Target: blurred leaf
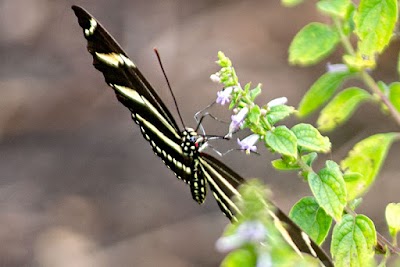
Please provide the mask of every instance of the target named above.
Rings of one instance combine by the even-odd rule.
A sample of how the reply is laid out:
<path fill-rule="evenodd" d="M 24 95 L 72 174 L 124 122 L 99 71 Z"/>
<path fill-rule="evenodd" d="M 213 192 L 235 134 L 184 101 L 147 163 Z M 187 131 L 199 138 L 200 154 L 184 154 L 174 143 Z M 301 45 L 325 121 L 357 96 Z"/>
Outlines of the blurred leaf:
<path fill-rule="evenodd" d="M 318 203 L 325 211 L 328 214 L 332 217 L 337 221 L 340 221 L 343 213 L 343 210 L 346 204 L 346 189 L 342 174 L 338 166 L 335 162 L 328 160 L 326 163 L 326 167 L 320 170 L 317 174 L 313 172 L 309 173 L 308 178 L 309 185 Z"/>
<path fill-rule="evenodd" d="M 294 126 L 291 130 L 295 134 L 297 138 L 297 142 L 298 146 L 304 150 L 325 153 L 330 151 L 331 145 L 329 138 L 321 135 L 319 131 L 310 124 L 301 123 Z"/>
<path fill-rule="evenodd" d="M 331 16 L 343 18 L 345 17 L 348 11 L 348 10 L 352 4 L 350 0 L 322 0 L 317 3 L 317 8 L 324 13 Z"/>
<path fill-rule="evenodd" d="M 290 218 L 297 224 L 301 227 L 301 229 L 305 232 L 319 245 L 325 240 L 331 226 L 332 222 L 332 218 L 319 206 L 314 197 L 304 197 L 293 206 L 289 214 Z"/>
<path fill-rule="evenodd" d="M 381 53 L 388 44 L 392 36 L 397 19 L 398 13 L 397 0 L 361 0 L 354 18 L 356 27 L 355 31 L 359 38 L 358 48 L 361 54 L 366 56 L 373 57 L 375 53 Z"/>
<path fill-rule="evenodd" d="M 321 106 L 332 97 L 336 90 L 341 86 L 344 81 L 353 74 L 349 72 L 327 72 L 320 77 L 310 88 L 306 93 L 302 99 L 299 105 L 298 109 L 299 113 L 297 114 L 301 117 L 305 117 L 317 109 Z"/>
<path fill-rule="evenodd" d="M 371 95 L 366 91 L 360 88 L 355 87 L 351 87 L 342 91 L 335 96 L 332 100 L 321 112 L 319 117 L 317 121 L 318 128 L 322 131 L 328 131 L 332 130 L 349 119 L 349 118 L 354 112 L 360 104 L 371 98 Z"/>
<path fill-rule="evenodd" d="M 395 237 L 398 231 L 399 233 L 400 229 L 400 203 L 389 203 L 386 208 L 385 213 L 386 221 L 388 225 L 389 229 L 389 232 L 392 237 Z"/>
<path fill-rule="evenodd" d="M 396 133 L 386 133 L 384 134 L 376 134 L 365 139 L 356 144 L 343 161 L 341 161 L 341 168 L 347 172 L 358 173 L 362 175 L 362 178 L 355 181 L 346 181 L 347 193 L 348 200 L 351 200 L 364 194 L 369 188 L 376 178 L 392 143 L 395 139 L 397 135 Z"/>
<path fill-rule="evenodd" d="M 374 249 L 376 242 L 376 231 L 373 222 L 367 217 L 363 215 L 357 215 L 355 218 L 347 213 L 343 217 L 342 221 L 334 227 L 331 246 L 331 251 L 333 258 L 336 267 L 341 267 L 356 266 L 365 267 L 369 266 L 373 263 Z"/>
<path fill-rule="evenodd" d="M 222 262 L 220 267 L 237 267 L 241 266 L 246 267 L 252 267 L 256 266 L 256 262 L 257 258 L 255 254 L 248 250 L 244 249 L 238 249 L 228 254 Z"/>
<path fill-rule="evenodd" d="M 282 5 L 286 6 L 287 7 L 292 7 L 300 4 L 304 1 L 302 0 L 281 0 Z"/>
<path fill-rule="evenodd" d="M 339 41 L 339 36 L 336 30 L 327 25 L 320 23 L 313 22 L 309 24 L 299 31 L 294 38 L 289 48 L 289 62 L 292 64 L 307 65 L 311 65 L 317 63 L 321 60 L 329 55 L 333 50 L 336 46 Z"/>
<path fill-rule="evenodd" d="M 391 84 L 390 83 L 389 89 L 390 87 L 389 95 L 389 99 L 390 101 L 397 110 L 399 113 L 400 111 L 400 82 L 395 82 Z"/>
<path fill-rule="evenodd" d="M 286 126 L 279 126 L 274 129 L 268 132 L 267 133 L 265 139 L 266 144 L 272 149 L 277 152 L 283 155 L 292 156 L 290 157 L 296 158 L 297 156 L 297 141 L 296 137 L 293 132 L 289 130 Z"/>

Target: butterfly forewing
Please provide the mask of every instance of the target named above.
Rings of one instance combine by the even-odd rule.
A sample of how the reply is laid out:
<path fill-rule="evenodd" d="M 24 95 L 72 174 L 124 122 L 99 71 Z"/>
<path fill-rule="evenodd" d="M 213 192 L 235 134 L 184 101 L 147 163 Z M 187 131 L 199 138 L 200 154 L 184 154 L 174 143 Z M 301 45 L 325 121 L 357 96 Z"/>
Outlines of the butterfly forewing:
<path fill-rule="evenodd" d="M 85 10 L 77 6 L 72 7 L 77 17 L 79 24 L 83 28 L 84 35 L 88 42 L 87 48 L 93 57 L 93 64 L 97 69 L 103 73 L 107 84 L 115 89 L 115 85 L 124 88 L 128 88 L 131 93 L 135 92 L 146 101 L 146 105 L 150 104 L 149 108 L 149 112 L 153 113 L 155 109 L 160 114 L 159 121 L 165 126 L 164 120 L 168 123 L 170 128 L 179 134 L 179 128 L 171 114 L 155 91 L 127 55 L 110 34 Z M 115 90 L 119 101 L 134 112 L 135 106 L 132 106 L 129 100 L 131 97 L 130 93 L 126 95 L 120 90 Z"/>

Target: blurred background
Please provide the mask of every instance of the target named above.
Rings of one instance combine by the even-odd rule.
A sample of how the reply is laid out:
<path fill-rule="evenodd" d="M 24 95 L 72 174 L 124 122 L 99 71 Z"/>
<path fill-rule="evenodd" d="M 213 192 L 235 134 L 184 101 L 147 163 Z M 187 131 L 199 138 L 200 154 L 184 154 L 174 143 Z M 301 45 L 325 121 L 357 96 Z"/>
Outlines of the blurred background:
<path fill-rule="evenodd" d="M 278 1 L 153 0 L 139 1 L 4 0 L 0 1 L 0 129 L 0 266 L 57 266 L 217 266 L 225 256 L 215 251 L 214 244 L 228 222 L 210 195 L 203 207 L 192 201 L 189 188 L 175 177 L 153 153 L 125 108 L 117 102 L 112 90 L 107 87 L 101 74 L 92 67 L 83 34 L 70 7 L 73 3 L 84 7 L 100 21 L 125 49 L 176 116 L 173 103 L 152 48 L 158 48 L 187 126 L 195 126 L 193 114 L 213 101 L 219 88 L 208 79 L 210 75 L 218 70 L 215 64 L 217 50 L 223 50 L 233 61 L 241 82 L 263 83 L 264 92 L 258 100 L 264 103 L 276 97 L 287 96 L 291 105 L 296 106 L 304 93 L 316 78 L 324 72 L 326 62 L 340 62 L 339 54 L 312 68 L 290 67 L 287 62 L 287 49 L 295 33 L 310 21 L 325 21 L 315 10 L 313 2 L 291 9 L 282 7 Z M 261 149 L 261 156 L 230 153 L 221 160 L 245 177 L 257 177 L 269 184 L 275 201 L 286 212 L 301 197 L 309 194 L 307 185 L 294 173 L 280 173 L 272 169 L 270 161 L 277 157 Z M 340 160 L 356 142 L 372 134 L 397 129 L 373 104 L 364 104 L 347 124 L 328 134 L 333 144 L 333 152 L 320 160 L 319 166 L 327 159 Z M 360 210 L 372 218 L 385 236 L 384 209 L 387 202 L 398 202 L 399 180 L 398 170 L 399 144 L 394 144 L 379 179 L 365 199 Z M 381 57 L 375 77 L 390 82 L 398 79 L 395 70 L 398 47 L 397 42 Z M 208 133 L 225 133 L 227 126 L 208 119 L 205 124 Z M 229 113 L 217 108 L 214 115 L 229 119 Z M 222 150 L 236 145 L 236 140 L 222 146 Z M 299 121 L 294 118 L 286 121 L 290 125 Z M 315 122 L 315 115 L 307 121 Z"/>

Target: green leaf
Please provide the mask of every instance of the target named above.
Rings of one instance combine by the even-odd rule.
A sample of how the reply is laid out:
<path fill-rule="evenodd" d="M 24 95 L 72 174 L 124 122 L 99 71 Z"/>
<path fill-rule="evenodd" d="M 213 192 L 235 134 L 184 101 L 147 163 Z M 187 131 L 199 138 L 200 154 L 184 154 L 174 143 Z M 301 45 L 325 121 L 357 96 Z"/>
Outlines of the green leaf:
<path fill-rule="evenodd" d="M 255 86 L 255 88 L 250 90 L 249 93 L 249 94 L 251 101 L 254 101 L 256 97 L 260 94 L 261 94 L 261 84 L 258 84 L 256 88 Z"/>
<path fill-rule="evenodd" d="M 350 116 L 352 115 L 359 105 L 367 100 L 372 98 L 370 94 L 366 91 L 360 88 L 356 87 L 351 87 L 342 91 L 335 96 L 332 100 L 321 112 L 319 117 L 317 121 L 318 129 L 322 131 L 328 131 L 332 130 L 349 119 Z"/>
<path fill-rule="evenodd" d="M 240 266 L 247 267 L 252 267 L 256 266 L 256 262 L 257 258 L 256 254 L 251 252 L 251 251 L 244 249 L 238 249 L 228 254 L 222 262 L 220 267 L 236 267 Z"/>
<path fill-rule="evenodd" d="M 283 159 L 275 159 L 277 160 L 273 160 L 271 163 L 274 168 L 278 170 L 288 171 L 289 170 L 298 170 L 302 168 L 296 163 L 286 161 Z"/>
<path fill-rule="evenodd" d="M 374 252 L 374 246 L 376 243 L 376 231 L 373 222 L 367 217 L 363 215 L 357 215 L 355 218 L 348 214 L 343 217 L 341 222 L 334 227 L 331 246 L 331 251 L 333 258 L 336 267 L 346 267 L 350 266 L 354 267 L 359 266 L 361 267 L 370 266 L 373 260 Z"/>
<path fill-rule="evenodd" d="M 317 8 L 322 12 L 328 15 L 336 17 L 344 18 L 346 15 L 351 5 L 352 4 L 350 0 L 322 0 L 317 3 Z"/>
<path fill-rule="evenodd" d="M 390 84 L 389 88 L 390 88 L 389 94 L 389 98 L 390 102 L 391 102 L 398 112 L 400 112 L 400 82 L 395 82 L 391 84 Z"/>
<path fill-rule="evenodd" d="M 343 213 L 343 210 L 346 204 L 346 189 L 342 174 L 338 166 L 335 162 L 327 160 L 325 168 L 320 170 L 317 174 L 313 172 L 309 172 L 308 179 L 309 185 L 319 205 L 324 209 L 326 213 L 336 219 L 334 220 L 340 221 Z"/>
<path fill-rule="evenodd" d="M 344 178 L 345 182 L 354 182 L 363 178 L 363 175 L 359 173 L 351 172 L 347 172 L 344 174 Z"/>
<path fill-rule="evenodd" d="M 389 203 L 386 208 L 385 213 L 386 221 L 388 225 L 389 229 L 389 232 L 392 237 L 395 237 L 396 235 L 400 230 L 400 203 Z"/>
<path fill-rule="evenodd" d="M 355 54 L 357 55 L 344 55 L 343 58 L 344 63 L 352 70 L 354 71 L 358 71 L 358 72 L 363 70 L 368 69 L 370 70 L 375 68 L 376 66 L 376 61 L 375 57 L 368 57 L 364 56 L 359 53 Z"/>
<path fill-rule="evenodd" d="M 271 107 L 270 107 L 266 115 L 267 117 L 268 122 L 272 125 L 273 125 L 280 121 L 289 116 L 293 113 L 295 112 L 294 107 L 289 106 L 285 105 L 279 105 Z"/>
<path fill-rule="evenodd" d="M 299 105 L 298 109 L 299 113 L 297 114 L 301 117 L 305 117 L 317 109 L 321 106 L 332 97 L 335 92 L 342 84 L 346 79 L 353 74 L 349 72 L 329 72 L 322 75 L 310 88 L 304 96 Z"/>
<path fill-rule="evenodd" d="M 329 138 L 321 135 L 319 131 L 310 124 L 300 123 L 291 128 L 292 132 L 296 135 L 297 139 L 298 146 L 302 148 L 302 150 L 310 151 L 319 152 L 325 153 L 330 151 L 331 145 Z"/>
<path fill-rule="evenodd" d="M 303 3 L 303 0 L 281 0 L 282 5 L 286 6 L 287 7 L 292 7 L 300 4 Z"/>
<path fill-rule="evenodd" d="M 307 166 L 311 167 L 313 162 L 314 162 L 317 157 L 318 154 L 314 152 L 310 152 L 312 153 L 306 154 L 301 156 L 302 161 L 306 163 L 307 165 Z"/>
<path fill-rule="evenodd" d="M 347 193 L 348 200 L 351 200 L 364 194 L 369 188 L 374 181 L 385 159 L 389 149 L 392 143 L 395 139 L 397 135 L 396 133 L 387 133 L 383 134 L 376 134 L 365 139 L 356 144 L 346 157 L 340 164 L 343 170 L 347 172 L 360 173 L 363 177 L 355 181 L 346 181 Z"/>
<path fill-rule="evenodd" d="M 381 53 L 388 44 L 393 34 L 394 28 L 397 20 L 398 14 L 397 0 L 361 0 L 354 18 L 356 27 L 355 32 L 358 35 L 359 39 L 358 47 L 361 54 L 365 56 L 372 56 L 376 53 Z"/>
<path fill-rule="evenodd" d="M 277 152 L 283 155 L 289 156 L 295 158 L 297 157 L 297 141 L 296 137 L 293 132 L 289 130 L 286 126 L 279 126 L 274 129 L 268 132 L 267 133 L 265 139 L 266 145 L 270 147 L 272 150 Z"/>
<path fill-rule="evenodd" d="M 317 63 L 321 60 L 326 57 L 332 52 L 339 41 L 339 35 L 335 29 L 325 24 L 313 22 L 309 24 L 299 31 L 294 38 L 289 48 L 289 62 L 292 64 L 307 65 L 311 65 Z"/>
<path fill-rule="evenodd" d="M 332 222 L 332 218 L 319 206 L 314 197 L 304 197 L 293 206 L 289 214 L 290 218 L 297 224 L 301 227 L 301 229 L 305 232 L 319 245 L 325 240 L 331 226 Z"/>
<path fill-rule="evenodd" d="M 261 111 L 258 105 L 254 105 L 249 111 L 246 118 L 247 120 L 247 122 L 257 125 L 259 124 L 260 117 L 261 113 Z"/>

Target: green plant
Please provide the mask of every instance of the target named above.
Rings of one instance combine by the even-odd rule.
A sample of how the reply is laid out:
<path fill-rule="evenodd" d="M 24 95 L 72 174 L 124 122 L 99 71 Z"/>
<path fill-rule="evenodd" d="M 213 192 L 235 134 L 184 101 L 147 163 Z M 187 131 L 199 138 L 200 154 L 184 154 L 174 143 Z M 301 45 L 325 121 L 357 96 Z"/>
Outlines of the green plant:
<path fill-rule="evenodd" d="M 313 165 L 318 153 L 328 153 L 332 147 L 329 139 L 320 133 L 333 130 L 347 121 L 361 104 L 367 101 L 372 102 L 400 126 L 400 82 L 396 81 L 388 84 L 383 81 L 375 81 L 371 74 L 376 67 L 376 60 L 393 38 L 398 16 L 397 0 L 360 0 L 358 6 L 350 0 L 319 0 L 316 5 L 319 11 L 330 18 L 331 24 L 313 22 L 304 27 L 294 38 L 289 49 L 289 62 L 294 65 L 307 66 L 319 63 L 341 45 L 344 51 L 341 64 L 330 65 L 327 72 L 317 79 L 304 96 L 297 111 L 292 107 L 285 105 L 285 99 L 281 98 L 261 106 L 254 102 L 261 91 L 261 84 L 253 88 L 250 83 L 242 87 L 230 60 L 222 52 L 218 53 L 218 63 L 222 69 L 211 77 L 224 85 L 224 90 L 218 93 L 217 103 L 223 104 L 227 103 L 234 113 L 227 137 L 240 129 L 247 128 L 254 134 L 239 142 L 241 148 L 249 152 L 254 151 L 256 141 L 262 142 L 273 153 L 279 154 L 280 158 L 272 162 L 273 167 L 278 170 L 298 171 L 309 185 L 313 196 L 304 197 L 295 204 L 290 213 L 290 217 L 316 242 L 320 244 L 325 241 L 334 220 L 334 224 L 330 250 L 335 266 L 377 266 L 375 253 L 384 253 L 379 266 L 385 266 L 389 255 L 400 253 L 396 239 L 400 226 L 400 211 L 399 204 L 392 203 L 387 206 L 386 219 L 393 241 L 389 242 L 376 232 L 374 224 L 367 216 L 355 212 L 362 199 L 377 178 L 392 143 L 400 139 L 400 132 L 377 133 L 357 143 L 344 159 L 339 164 L 331 160 L 326 161 L 324 169 L 316 170 Z M 290 128 L 277 124 L 291 114 L 297 114 L 301 119 L 321 108 L 316 128 L 310 124 L 300 123 Z M 240 256 L 231 256 L 224 261 L 224 266 L 253 266 L 257 261 L 257 249 L 246 243 L 241 249 L 241 254 L 247 246 L 252 264 L 239 263 Z M 244 222 L 254 221 L 254 216 L 264 223 L 268 233 L 273 233 L 268 222 L 263 221 L 259 211 L 244 213 L 239 222 L 227 229 L 227 237 Z M 354 80 L 361 81 L 364 85 L 360 87 L 350 86 L 338 92 L 341 87 Z M 274 262 L 273 249 L 269 247 L 269 266 L 282 262 Z M 281 0 L 284 5 L 291 6 L 299 4 L 300 0 Z M 289 264 L 299 262 L 288 256 L 289 261 L 280 266 L 300 266 Z M 245 196 L 241 203 L 245 210 L 250 210 Z M 355 47 L 349 39 L 356 36 L 357 43 Z"/>

